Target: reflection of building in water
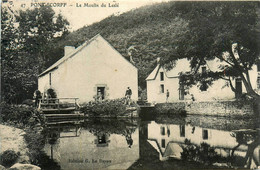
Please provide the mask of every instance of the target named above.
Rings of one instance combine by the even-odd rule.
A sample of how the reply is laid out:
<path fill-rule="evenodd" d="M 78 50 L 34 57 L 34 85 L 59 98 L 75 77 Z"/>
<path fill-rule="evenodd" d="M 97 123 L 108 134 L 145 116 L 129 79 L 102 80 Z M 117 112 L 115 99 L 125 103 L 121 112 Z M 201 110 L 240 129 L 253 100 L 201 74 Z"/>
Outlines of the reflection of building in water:
<path fill-rule="evenodd" d="M 166 160 L 170 157 L 173 157 L 179 159 L 181 158 L 182 147 L 180 146 L 184 145 L 186 139 L 190 140 L 191 143 L 195 145 L 199 145 L 204 142 L 215 148 L 215 151 L 222 156 L 225 157 L 229 156 L 231 153 L 233 148 L 237 146 L 238 144 L 235 137 L 232 137 L 232 132 L 220 130 L 212 129 L 208 129 L 182 124 L 184 125 L 170 124 L 158 124 L 153 121 L 148 125 L 148 142 L 157 150 L 159 154 L 160 160 Z M 240 156 L 245 157 L 247 152 L 248 146 L 242 145 L 236 149 L 235 154 Z M 260 148 L 256 149 L 254 154 L 259 155 L 259 150 Z M 259 156 L 257 161 L 256 159 L 255 162 L 259 162 Z"/>
<path fill-rule="evenodd" d="M 47 131 L 48 131 L 47 135 L 47 139 L 48 145 L 50 148 L 49 157 L 50 155 L 51 159 L 56 158 L 60 158 L 60 154 L 56 152 L 53 151 L 56 150 L 58 145 L 60 141 L 60 138 L 68 138 L 79 137 L 81 127 L 80 129 L 79 125 L 67 124 L 61 125 L 63 124 L 54 124 L 56 125 L 47 127 Z"/>
<path fill-rule="evenodd" d="M 59 163 L 62 169 L 105 169 L 109 168 L 116 169 L 126 169 L 132 165 L 135 161 L 139 159 L 139 131 L 137 128 L 131 135 L 131 139 L 134 141 L 130 149 L 129 145 L 126 141 L 126 137 L 122 134 L 110 134 L 102 133 L 99 135 L 95 135 L 91 133 L 85 129 L 81 129 L 80 134 L 78 137 L 59 138 L 59 142 L 52 145 L 47 144 L 44 149 L 47 155 L 51 156 L 51 149 L 53 153 L 53 159 Z M 64 132 L 60 132 L 61 137 L 65 135 Z"/>
<path fill-rule="evenodd" d="M 107 134 L 99 134 L 98 136 L 97 134 L 97 139 L 95 139 L 94 143 L 95 143 L 97 147 L 104 147 L 108 146 L 109 142 L 110 142 L 109 137 L 109 135 Z"/>

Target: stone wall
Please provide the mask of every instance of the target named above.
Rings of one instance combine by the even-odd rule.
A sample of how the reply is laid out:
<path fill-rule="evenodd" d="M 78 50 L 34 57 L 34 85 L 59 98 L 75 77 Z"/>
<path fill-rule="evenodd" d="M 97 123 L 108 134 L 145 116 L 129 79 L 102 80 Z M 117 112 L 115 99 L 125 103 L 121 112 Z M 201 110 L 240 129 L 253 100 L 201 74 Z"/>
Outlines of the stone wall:
<path fill-rule="evenodd" d="M 198 102 L 194 101 L 196 102 L 181 102 L 162 104 L 156 104 L 159 105 L 165 112 L 166 108 L 165 107 L 169 108 L 167 109 L 179 108 L 183 109 L 184 108 L 187 112 L 187 114 L 209 115 L 216 116 L 252 116 L 254 115 L 254 111 L 253 102 L 247 101 L 212 101 Z"/>
<path fill-rule="evenodd" d="M 214 101 L 210 102 L 199 102 L 187 103 L 185 109 L 188 113 L 189 114 L 197 114 L 210 115 L 229 116 L 250 116 L 254 115 L 253 107 L 253 103 L 248 101 Z"/>

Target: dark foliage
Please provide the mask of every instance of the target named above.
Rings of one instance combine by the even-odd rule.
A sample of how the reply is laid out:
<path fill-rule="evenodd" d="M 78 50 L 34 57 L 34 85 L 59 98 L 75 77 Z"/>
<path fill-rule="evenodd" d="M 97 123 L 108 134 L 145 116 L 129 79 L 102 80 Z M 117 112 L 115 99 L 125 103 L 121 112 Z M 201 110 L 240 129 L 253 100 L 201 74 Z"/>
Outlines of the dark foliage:
<path fill-rule="evenodd" d="M 57 98 L 57 95 L 54 89 L 50 88 L 47 90 L 47 95 L 51 98 Z"/>
<path fill-rule="evenodd" d="M 176 104 L 168 103 L 159 103 L 161 104 L 156 104 L 155 107 L 155 112 L 157 116 L 166 116 L 170 118 L 171 117 L 182 116 L 186 116 L 187 114 L 186 110 L 185 109 L 185 103 L 177 103 L 179 104 L 175 103 Z"/>
<path fill-rule="evenodd" d="M 97 117 L 101 116 L 116 117 L 123 114 L 126 110 L 125 99 L 118 99 L 114 100 L 107 100 L 100 102 L 89 102 L 89 103 L 84 105 L 81 109 L 81 111 L 89 115 L 90 116 Z"/>
<path fill-rule="evenodd" d="M 1 10 L 1 28 L 2 32 L 1 43 L 1 49 L 2 83 L 3 99 L 5 102 L 18 104 L 19 103 L 26 99 L 31 99 L 35 90 L 37 89 L 37 84 L 38 74 L 43 71 L 46 67 L 45 65 L 50 61 L 54 62 L 53 57 L 51 56 L 45 55 L 45 53 L 53 48 L 52 43 L 68 33 L 67 27 L 68 23 L 60 14 L 56 15 L 54 11 L 49 7 L 45 7 L 35 8 L 35 9 L 16 12 L 9 8 L 3 7 Z"/>
<path fill-rule="evenodd" d="M 1 118 L 0 120 L 3 122 L 8 123 L 17 127 L 21 127 L 20 128 L 28 126 L 32 126 L 38 123 L 40 123 L 39 114 L 35 109 L 35 108 L 30 106 L 24 105 L 13 105 L 5 103 L 1 103 L 0 106 L 1 112 L 0 116 Z"/>
<path fill-rule="evenodd" d="M 19 156 L 15 151 L 11 150 L 7 150 L 3 152 L 0 156 L 0 164 L 6 167 L 9 167 L 16 163 L 16 160 L 17 162 Z"/>
<path fill-rule="evenodd" d="M 211 165 L 216 162 L 220 160 L 220 156 L 217 155 L 217 153 L 214 148 L 209 145 L 206 143 L 201 143 L 200 146 L 194 145 L 189 141 L 190 140 L 185 139 L 185 145 L 182 146 L 183 151 L 181 154 L 181 158 L 184 160 L 189 161 L 193 161 L 202 163 L 207 165 Z"/>

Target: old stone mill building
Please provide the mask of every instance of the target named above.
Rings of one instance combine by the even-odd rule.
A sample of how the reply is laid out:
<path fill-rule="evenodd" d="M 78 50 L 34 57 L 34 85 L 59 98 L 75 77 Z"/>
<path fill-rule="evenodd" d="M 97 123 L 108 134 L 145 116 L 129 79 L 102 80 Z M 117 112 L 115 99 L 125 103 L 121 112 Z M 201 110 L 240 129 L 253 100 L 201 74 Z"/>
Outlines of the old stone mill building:
<path fill-rule="evenodd" d="M 127 87 L 130 87 L 132 91 L 132 100 L 138 100 L 138 72 L 136 67 L 126 59 L 115 49 L 100 35 L 98 34 L 78 47 L 64 46 L 65 53 L 63 57 L 39 75 L 38 82 L 38 89 L 42 92 L 46 92 L 47 89 L 51 88 L 55 90 L 58 98 L 79 98 L 80 103 L 91 101 L 98 91 L 101 91 L 103 99 L 115 99 L 124 97 Z"/>

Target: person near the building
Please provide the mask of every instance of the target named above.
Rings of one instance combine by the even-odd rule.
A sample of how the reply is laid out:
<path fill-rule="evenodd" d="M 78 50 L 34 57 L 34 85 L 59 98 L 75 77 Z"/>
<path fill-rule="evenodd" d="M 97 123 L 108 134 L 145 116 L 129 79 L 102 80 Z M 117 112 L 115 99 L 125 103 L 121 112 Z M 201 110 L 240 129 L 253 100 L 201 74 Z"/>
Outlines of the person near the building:
<path fill-rule="evenodd" d="M 102 94 L 100 89 L 98 90 L 97 99 L 98 101 L 102 101 Z"/>
<path fill-rule="evenodd" d="M 132 89 L 131 91 L 130 87 L 128 87 L 125 94 L 126 102 L 126 104 L 130 105 L 131 101 Z"/>
<path fill-rule="evenodd" d="M 34 93 L 35 105 L 36 109 L 39 105 L 39 102 L 42 97 L 41 92 L 38 90 L 37 89 Z"/>
<path fill-rule="evenodd" d="M 168 103 L 168 99 L 170 94 L 168 89 L 167 88 L 166 97 L 166 103 Z"/>

